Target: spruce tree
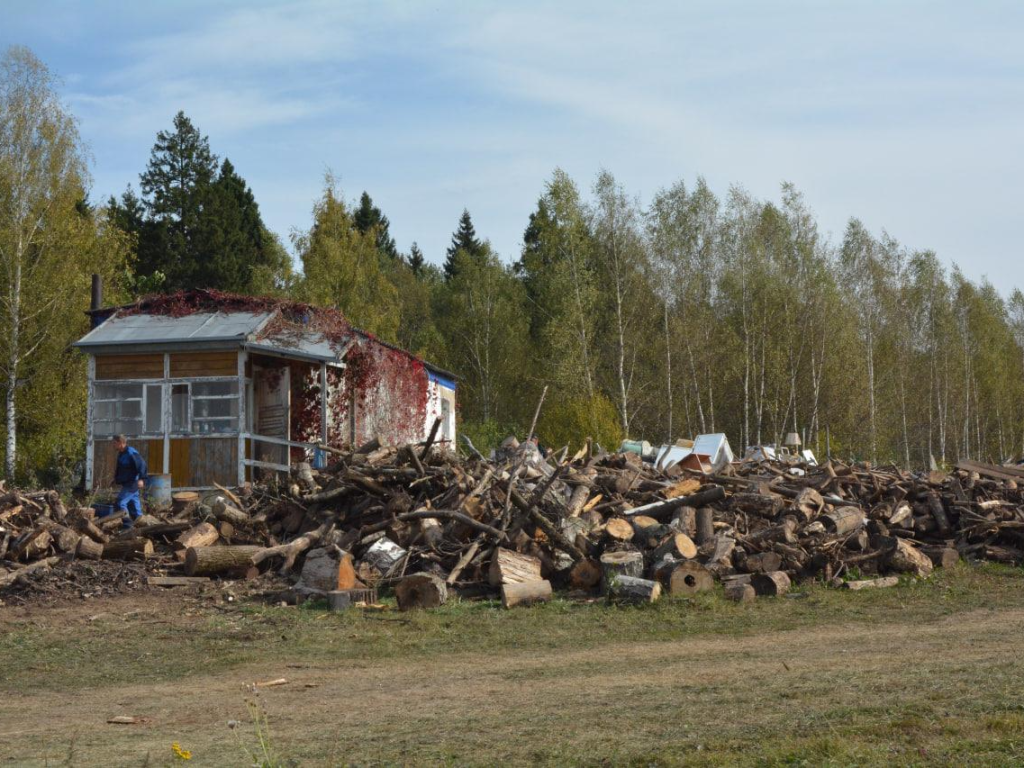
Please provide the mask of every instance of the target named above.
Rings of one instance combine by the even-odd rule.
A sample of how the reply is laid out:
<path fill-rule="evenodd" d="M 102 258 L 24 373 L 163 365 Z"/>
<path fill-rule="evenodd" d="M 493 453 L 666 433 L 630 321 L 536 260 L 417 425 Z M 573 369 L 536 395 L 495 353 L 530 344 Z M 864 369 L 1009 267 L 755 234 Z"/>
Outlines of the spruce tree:
<path fill-rule="evenodd" d="M 459 227 L 453 234 L 451 243 L 447 251 L 447 256 L 444 266 L 445 279 L 449 281 L 455 277 L 458 271 L 456 254 L 461 251 L 465 252 L 472 259 L 479 261 L 486 256 L 484 245 L 477 237 L 469 211 L 465 208 L 459 220 Z"/>
<path fill-rule="evenodd" d="M 365 234 L 373 230 L 378 251 L 396 262 L 401 258 L 394 239 L 389 233 L 389 220 L 382 212 L 380 208 L 374 205 L 372 199 L 365 190 L 360 197 L 360 203 L 353 215 L 353 222 L 355 227 L 360 233 Z"/>
<path fill-rule="evenodd" d="M 425 265 L 425 258 L 417 243 L 413 241 L 408 258 L 408 264 L 413 273 L 418 276 L 422 273 Z"/>

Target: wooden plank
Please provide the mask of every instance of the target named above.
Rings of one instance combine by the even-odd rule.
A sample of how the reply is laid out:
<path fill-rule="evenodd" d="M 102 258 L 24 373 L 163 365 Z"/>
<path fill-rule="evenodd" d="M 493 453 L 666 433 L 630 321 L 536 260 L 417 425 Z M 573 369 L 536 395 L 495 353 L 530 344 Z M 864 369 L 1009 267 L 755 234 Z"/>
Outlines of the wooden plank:
<path fill-rule="evenodd" d="M 95 357 L 95 380 L 153 379 L 163 378 L 163 354 L 134 354 L 132 355 L 104 355 Z"/>
<path fill-rule="evenodd" d="M 212 376 L 237 376 L 238 352 L 233 350 L 216 352 L 171 353 L 170 358 L 170 374 L 172 378 Z"/>
<path fill-rule="evenodd" d="M 192 487 L 196 485 L 192 480 L 190 457 L 192 439 L 188 438 L 171 438 L 170 473 L 172 477 L 172 484 L 173 488 Z"/>
<path fill-rule="evenodd" d="M 227 486 L 231 486 L 237 484 L 237 441 L 232 439 L 216 438 L 193 438 L 190 459 L 190 471 L 193 485 L 205 487 L 212 486 L 216 483 Z"/>
<path fill-rule="evenodd" d="M 210 581 L 209 577 L 203 576 L 149 576 L 147 580 L 148 585 L 153 586 L 171 587 L 184 586 L 206 583 Z"/>

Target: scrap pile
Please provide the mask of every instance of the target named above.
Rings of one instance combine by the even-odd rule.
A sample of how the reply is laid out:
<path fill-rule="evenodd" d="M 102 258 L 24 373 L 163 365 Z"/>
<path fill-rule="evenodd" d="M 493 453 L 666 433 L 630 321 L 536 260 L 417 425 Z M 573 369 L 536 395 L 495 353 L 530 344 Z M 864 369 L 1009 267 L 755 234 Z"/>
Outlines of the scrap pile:
<path fill-rule="evenodd" d="M 900 573 L 922 577 L 963 557 L 1019 564 L 1024 560 L 1024 469 L 962 462 L 953 473 L 920 473 L 835 463 L 799 467 L 775 462 L 733 463 L 713 475 L 675 467 L 662 471 L 632 453 L 607 454 L 589 446 L 573 456 L 542 457 L 534 442 L 510 442 L 490 461 L 473 451 L 469 458 L 422 445 L 394 447 L 369 444 L 355 451 L 334 451 L 324 470 L 298 463 L 290 477 L 186 502 L 121 531 L 119 518 L 97 519 L 91 508 L 66 508 L 54 491 L 0 495 L 0 590 L 33 581 L 46 569 L 71 568 L 83 561 L 134 561 L 145 565 L 151 584 L 174 585 L 213 578 L 259 578 L 271 573 L 286 577 L 293 596 L 323 595 L 338 605 L 375 598 L 378 589 L 393 589 L 400 608 L 440 606 L 452 593 L 467 597 L 499 595 L 506 607 L 550 599 L 555 588 L 579 596 L 601 594 L 616 602 L 652 602 L 662 594 L 693 595 L 720 582 L 733 600 L 785 593 L 794 581 L 816 579 L 853 589 L 890 585 Z"/>

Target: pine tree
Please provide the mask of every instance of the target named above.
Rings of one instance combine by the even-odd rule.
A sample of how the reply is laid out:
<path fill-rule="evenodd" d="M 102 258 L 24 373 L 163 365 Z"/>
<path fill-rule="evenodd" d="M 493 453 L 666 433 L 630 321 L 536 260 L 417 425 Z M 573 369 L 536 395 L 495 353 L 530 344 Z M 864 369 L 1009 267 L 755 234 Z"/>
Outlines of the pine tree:
<path fill-rule="evenodd" d="M 455 255 L 461 251 L 466 253 L 470 258 L 479 261 L 487 256 L 483 243 L 478 239 L 468 210 L 464 209 L 459 221 L 458 229 L 453 233 L 451 244 L 447 250 L 447 256 L 444 266 L 445 279 L 449 281 L 455 277 L 458 271 L 458 261 Z"/>
<path fill-rule="evenodd" d="M 413 273 L 418 276 L 422 273 L 425 265 L 425 258 L 417 243 L 413 241 L 407 261 L 409 266 Z"/>
<path fill-rule="evenodd" d="M 353 222 L 356 229 L 363 234 L 373 231 L 378 251 L 396 262 L 402 258 L 397 249 L 394 238 L 390 235 L 388 218 L 383 214 L 380 208 L 374 205 L 372 199 L 365 190 L 360 197 L 360 203 L 353 215 Z"/>

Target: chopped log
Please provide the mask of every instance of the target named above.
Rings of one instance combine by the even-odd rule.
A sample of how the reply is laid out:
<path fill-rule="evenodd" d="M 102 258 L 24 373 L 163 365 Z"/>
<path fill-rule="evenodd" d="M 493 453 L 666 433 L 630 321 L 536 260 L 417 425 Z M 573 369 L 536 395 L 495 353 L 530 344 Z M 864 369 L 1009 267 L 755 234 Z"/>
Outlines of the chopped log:
<path fill-rule="evenodd" d="M 333 528 L 332 523 L 326 523 L 316 530 L 308 532 L 294 539 L 287 544 L 266 548 L 253 555 L 251 565 L 258 566 L 269 558 L 283 555 L 285 559 L 279 571 L 283 574 L 289 573 L 293 567 L 298 556 L 320 541 L 327 532 Z"/>
<path fill-rule="evenodd" d="M 685 506 L 676 511 L 669 526 L 687 535 L 692 539 L 696 536 L 696 514 L 697 510 L 693 507 Z"/>
<path fill-rule="evenodd" d="M 99 560 L 103 557 L 104 544 L 94 541 L 86 536 L 82 536 L 79 541 L 76 548 L 76 557 L 82 559 Z"/>
<path fill-rule="evenodd" d="M 431 549 L 436 551 L 443 541 L 444 535 L 442 525 L 436 517 L 429 517 L 418 520 L 419 526 L 420 537 L 423 543 Z M 415 456 L 415 451 L 411 455 Z"/>
<path fill-rule="evenodd" d="M 623 575 L 615 575 L 609 583 L 607 593 L 610 600 L 618 602 L 639 603 L 652 603 L 659 599 L 661 592 L 661 586 L 658 582 L 636 577 Z"/>
<path fill-rule="evenodd" d="M 99 544 L 104 544 L 111 538 L 97 526 L 91 518 L 79 515 L 73 515 L 72 519 L 75 529 Z M 80 510 L 75 511 L 80 513 Z"/>
<path fill-rule="evenodd" d="M 673 595 L 684 595 L 688 596 L 713 589 L 714 582 L 711 572 L 704 566 L 695 561 L 685 561 L 672 568 L 667 580 L 668 592 Z"/>
<path fill-rule="evenodd" d="M 805 487 L 798 494 L 794 500 L 792 508 L 799 512 L 805 522 L 809 522 L 819 515 L 824 505 L 824 501 L 821 495 L 816 489 L 809 487 Z"/>
<path fill-rule="evenodd" d="M 176 541 L 176 546 L 182 548 L 210 546 L 216 543 L 219 537 L 219 533 L 216 527 L 208 522 L 201 522 L 181 534 Z"/>
<path fill-rule="evenodd" d="M 69 528 L 62 525 L 52 525 L 49 529 L 50 533 L 53 538 L 53 542 L 60 551 L 70 553 L 75 553 L 78 543 L 83 536 Z"/>
<path fill-rule="evenodd" d="M 730 499 L 730 508 L 741 510 L 765 517 L 774 517 L 782 510 L 783 502 L 781 496 L 757 493 L 734 493 Z"/>
<path fill-rule="evenodd" d="M 517 606 L 521 606 L 550 601 L 552 594 L 552 588 L 550 582 L 546 580 L 506 584 L 501 587 L 501 598 L 503 607 L 507 609 Z"/>
<path fill-rule="evenodd" d="M 849 534 L 863 526 L 866 522 L 863 512 L 859 507 L 845 506 L 823 515 L 820 519 L 826 530 L 837 535 Z"/>
<path fill-rule="evenodd" d="M 755 591 L 758 596 L 782 596 L 789 590 L 791 583 L 789 576 L 783 571 L 773 571 L 773 572 L 762 574 L 757 574 L 752 577 L 751 583 Z"/>
<path fill-rule="evenodd" d="M 250 521 L 249 516 L 245 513 L 227 503 L 224 497 L 218 496 L 214 501 L 211 507 L 212 512 L 218 520 L 226 521 L 237 527 L 241 527 L 247 525 Z"/>
<path fill-rule="evenodd" d="M 750 602 L 754 600 L 757 594 L 753 586 L 747 583 L 736 583 L 725 586 L 724 593 L 726 598 L 735 602 Z"/>
<path fill-rule="evenodd" d="M 607 537 L 616 541 L 629 542 L 633 537 L 635 532 L 629 521 L 623 518 L 614 517 L 605 522 L 604 530 Z"/>
<path fill-rule="evenodd" d="M 867 589 L 884 588 L 892 587 L 898 585 L 900 577 L 894 576 L 880 578 L 864 580 L 849 581 L 842 584 L 842 589 L 854 591 Z"/>
<path fill-rule="evenodd" d="M 922 547 L 921 550 L 932 562 L 935 567 L 948 568 L 954 567 L 959 563 L 960 559 L 958 551 L 951 547 Z"/>
<path fill-rule="evenodd" d="M 399 609 L 403 611 L 420 608 L 433 608 L 443 605 L 447 600 L 448 591 L 444 580 L 434 574 L 424 572 L 409 575 L 403 578 L 395 587 L 395 595 Z"/>
<path fill-rule="evenodd" d="M 586 484 L 582 484 L 575 487 L 569 501 L 567 508 L 567 516 L 573 518 L 578 517 L 583 510 L 590 496 L 590 489 Z"/>
<path fill-rule="evenodd" d="M 739 566 L 741 570 L 751 574 L 760 573 L 766 573 L 780 570 L 782 563 L 782 557 L 777 552 L 771 551 L 749 555 L 741 561 Z"/>
<path fill-rule="evenodd" d="M 571 569 L 569 573 L 569 584 L 572 589 L 583 590 L 589 590 L 594 588 L 600 583 L 601 577 L 601 569 L 598 563 L 591 559 L 583 559 L 576 562 Z"/>
<path fill-rule="evenodd" d="M 714 513 L 710 507 L 702 507 L 697 509 L 696 514 L 696 545 L 701 546 L 711 541 L 714 537 L 713 517 Z"/>
<path fill-rule="evenodd" d="M 521 554 L 498 546 L 493 554 L 488 574 L 489 583 L 496 587 L 507 584 L 542 580 L 540 559 L 526 554 Z"/>
<path fill-rule="evenodd" d="M 937 527 L 939 534 L 944 537 L 950 535 L 951 527 L 942 501 L 936 493 L 933 492 L 928 494 L 927 499 L 928 505 Z"/>
<path fill-rule="evenodd" d="M 632 542 L 641 548 L 647 549 L 657 545 L 667 532 L 667 526 L 662 525 L 659 521 L 645 515 L 635 515 L 628 519 L 633 528 Z"/>
<path fill-rule="evenodd" d="M 601 580 L 602 588 L 606 593 L 610 581 L 617 577 L 622 576 L 641 577 L 644 570 L 644 558 L 642 553 L 634 551 L 619 551 L 615 552 L 606 552 L 600 556 Z"/>
<path fill-rule="evenodd" d="M 630 510 L 627 514 L 643 514 L 660 520 L 665 519 L 670 519 L 675 510 L 685 506 L 699 507 L 720 501 L 725 498 L 725 490 L 723 486 L 714 485 L 692 495 L 679 497 L 660 502 L 656 502 L 639 507 Z"/>
<path fill-rule="evenodd" d="M 133 538 L 131 539 L 111 541 L 103 546 L 102 559 L 107 560 L 130 560 L 145 559 L 155 554 L 152 540 L 144 538 Z"/>
<path fill-rule="evenodd" d="M 326 592 L 334 591 L 342 588 L 339 583 L 340 579 L 341 564 L 339 559 L 332 553 L 322 547 L 308 552 L 302 567 L 298 584 L 303 587 Z M 255 558 L 251 558 L 254 564 Z"/>
<path fill-rule="evenodd" d="M 667 557 L 684 560 L 692 559 L 697 556 L 697 547 L 686 533 L 674 533 L 665 538 L 654 550 L 651 556 L 655 562 L 662 560 Z"/>
<path fill-rule="evenodd" d="M 245 572 L 253 565 L 252 557 L 264 549 L 262 547 L 245 545 L 235 545 L 231 546 L 193 547 L 186 550 L 185 571 L 188 576 L 217 575 L 227 573 Z"/>
<path fill-rule="evenodd" d="M 893 547 L 888 556 L 888 566 L 897 572 L 911 573 L 920 578 L 928 577 L 933 569 L 932 561 L 924 554 L 902 538 L 897 538 Z"/>

